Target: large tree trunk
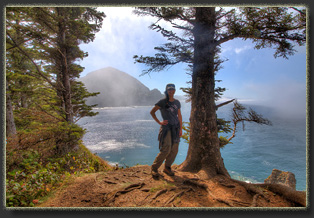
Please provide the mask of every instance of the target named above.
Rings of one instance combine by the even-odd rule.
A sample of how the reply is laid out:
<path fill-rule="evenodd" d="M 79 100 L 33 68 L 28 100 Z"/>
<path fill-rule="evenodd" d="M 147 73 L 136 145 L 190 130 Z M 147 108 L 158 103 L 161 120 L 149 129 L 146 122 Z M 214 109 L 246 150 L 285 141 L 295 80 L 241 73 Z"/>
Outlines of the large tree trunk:
<path fill-rule="evenodd" d="M 71 98 L 71 91 L 69 66 L 67 47 L 66 36 L 66 20 L 64 19 L 66 11 L 62 8 L 57 8 L 59 17 L 60 15 L 59 26 L 58 37 L 59 57 L 60 65 L 59 80 L 62 84 L 61 88 L 62 92 L 62 105 L 64 108 L 66 118 L 66 122 L 73 123 L 73 110 Z"/>
<path fill-rule="evenodd" d="M 64 88 L 65 88 L 63 96 L 64 97 L 65 105 L 66 121 L 70 123 L 73 123 L 73 110 L 71 98 L 71 90 L 70 79 L 68 73 L 64 75 L 63 80 Z"/>
<path fill-rule="evenodd" d="M 6 94 L 6 136 L 8 137 L 14 135 L 16 135 L 16 128 L 14 120 L 13 111 L 12 103 L 10 95 L 7 91 Z M 6 83 L 6 90 L 8 90 L 8 83 Z"/>
<path fill-rule="evenodd" d="M 192 101 L 190 121 L 191 132 L 190 133 L 190 142 L 187 157 L 181 166 L 181 170 L 195 173 L 199 172 L 207 178 L 213 177 L 219 174 L 230 176 L 225 168 L 221 155 L 217 128 L 215 98 L 214 58 L 215 56 L 215 24 L 216 16 L 214 7 L 207 7 L 205 8 L 196 8 L 196 23 L 193 30 L 194 40 L 194 59 L 192 81 Z"/>
<path fill-rule="evenodd" d="M 22 92 L 24 91 L 20 92 L 20 97 L 21 107 L 26 108 L 28 108 L 27 96 L 26 92 Z M 20 87 L 27 87 L 27 82 L 23 81 L 24 80 L 19 80 L 19 83 Z"/>

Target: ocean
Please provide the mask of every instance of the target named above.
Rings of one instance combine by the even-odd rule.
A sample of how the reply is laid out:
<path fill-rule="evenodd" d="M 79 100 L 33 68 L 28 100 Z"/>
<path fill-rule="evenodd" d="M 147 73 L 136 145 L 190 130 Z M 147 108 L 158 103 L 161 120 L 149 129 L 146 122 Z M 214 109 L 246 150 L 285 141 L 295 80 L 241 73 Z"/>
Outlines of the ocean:
<path fill-rule="evenodd" d="M 231 142 L 233 143 L 225 146 L 221 151 L 225 166 L 232 177 L 244 181 L 256 183 L 262 183 L 271 173 L 273 169 L 277 169 L 294 173 L 297 181 L 296 186 L 297 190 L 306 190 L 306 118 L 294 118 L 290 116 L 282 116 L 270 108 L 258 106 L 251 107 L 272 121 L 273 125 L 269 126 L 252 123 L 245 123 L 245 127 L 243 132 L 242 125 L 238 125 L 236 136 Z M 154 121 L 150 115 L 151 106 L 137 106 L 133 107 L 116 107 L 94 108 L 94 112 L 99 112 L 98 116 L 90 117 L 84 117 L 77 123 L 87 131 L 83 138 L 83 142 L 88 149 L 113 165 L 117 164 L 121 167 L 130 167 L 138 164 L 143 165 L 151 165 L 159 151 L 157 138 L 159 129 L 159 125 Z M 188 144 L 181 138 L 179 150 L 175 163 L 180 164 L 185 160 L 188 148 Z M 218 110 L 218 117 L 225 118 L 230 120 L 231 108 L 233 103 L 223 107 Z M 183 121 L 188 121 L 190 113 L 190 104 L 181 102 Z M 162 119 L 158 110 L 157 117 Z"/>

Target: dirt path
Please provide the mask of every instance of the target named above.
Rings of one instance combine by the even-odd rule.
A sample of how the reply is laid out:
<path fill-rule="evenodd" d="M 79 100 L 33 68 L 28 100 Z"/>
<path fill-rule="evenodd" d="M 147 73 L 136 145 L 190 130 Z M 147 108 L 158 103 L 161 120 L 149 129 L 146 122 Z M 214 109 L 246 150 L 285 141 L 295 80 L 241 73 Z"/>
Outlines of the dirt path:
<path fill-rule="evenodd" d="M 237 183 L 222 177 L 217 177 L 211 180 L 202 181 L 193 174 L 176 171 L 175 176 L 171 177 L 161 172 L 162 177 L 158 179 L 152 178 L 151 173 L 150 166 L 136 166 L 129 168 L 114 171 L 89 174 L 82 177 L 78 177 L 68 186 L 56 192 L 55 196 L 38 206 L 41 207 L 251 207 L 291 207 L 296 205 L 267 190 L 260 189 L 261 194 L 253 194 L 247 191 L 247 189 Z"/>

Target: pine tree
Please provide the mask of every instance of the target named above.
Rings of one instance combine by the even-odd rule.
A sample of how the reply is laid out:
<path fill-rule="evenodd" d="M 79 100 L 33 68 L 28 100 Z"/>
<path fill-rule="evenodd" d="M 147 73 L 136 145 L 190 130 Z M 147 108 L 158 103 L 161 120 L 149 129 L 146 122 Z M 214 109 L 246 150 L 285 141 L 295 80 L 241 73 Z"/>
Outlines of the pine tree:
<path fill-rule="evenodd" d="M 81 114 L 90 115 L 95 115 L 91 111 L 91 107 L 85 106 L 85 101 L 81 101 L 81 109 L 77 109 L 78 105 L 72 106 L 72 98 L 76 99 L 80 98 L 84 99 L 97 93 L 85 93 L 81 96 L 77 96 L 79 92 L 72 94 L 72 86 L 81 86 L 76 80 L 84 69 L 76 63 L 78 59 L 82 59 L 88 55 L 78 48 L 80 43 L 87 43 L 95 39 L 95 33 L 99 31 L 102 25 L 102 21 L 105 16 L 102 12 L 98 12 L 95 8 L 73 7 L 50 8 L 48 7 L 7 7 L 7 46 L 7 59 L 12 66 L 17 62 L 12 59 L 14 53 L 28 60 L 28 66 L 33 65 L 31 69 L 27 71 L 27 75 L 41 80 L 41 84 L 45 83 L 46 88 L 55 90 L 58 95 L 51 95 L 51 102 L 55 102 L 51 107 L 54 110 L 58 110 L 60 115 L 68 122 L 72 124 L 75 115 L 72 107 L 76 107 L 76 111 L 80 110 Z M 16 69 L 12 71 L 16 75 L 18 71 Z M 13 84 L 16 85 L 16 77 Z M 55 106 L 56 102 L 58 104 L 57 109 Z M 19 31 L 21 36 L 17 37 Z"/>
<path fill-rule="evenodd" d="M 295 52 L 294 48 L 295 44 L 304 45 L 306 38 L 305 30 L 306 16 L 306 10 L 302 9 L 282 7 L 265 7 L 261 8 L 253 7 L 247 7 L 234 9 L 227 11 L 223 8 L 207 7 L 186 8 L 181 7 L 153 8 L 137 8 L 135 12 L 139 15 L 149 15 L 158 18 L 158 21 L 151 26 L 151 28 L 162 33 L 170 42 L 155 48 L 158 53 L 153 57 L 134 56 L 137 62 L 146 64 L 149 68 L 143 74 L 163 70 L 167 67 L 183 62 L 191 65 L 193 69 L 192 77 L 190 130 L 191 128 L 189 148 L 186 160 L 181 165 L 181 170 L 198 173 L 209 179 L 219 174 L 230 177 L 224 165 L 220 152 L 216 115 L 215 96 L 215 74 L 219 69 L 220 65 L 223 61 L 219 59 L 220 46 L 226 42 L 238 38 L 245 40 L 250 39 L 255 44 L 255 48 L 259 49 L 268 47 L 275 48 L 275 57 L 280 57 L 287 58 Z M 157 23 L 161 19 L 172 24 L 173 27 L 185 31 L 183 36 L 179 36 L 175 32 L 167 30 Z"/>
<path fill-rule="evenodd" d="M 26 50 L 24 44 L 30 40 L 29 34 L 25 34 L 26 27 L 20 24 L 23 22 L 27 22 L 27 18 L 23 15 L 27 10 L 24 8 L 20 11 L 13 8 L 8 8 L 6 16 L 6 30 L 7 34 L 6 43 L 6 110 L 6 136 L 16 135 L 16 126 L 15 126 L 13 110 L 17 110 L 22 107 L 23 108 L 27 108 L 29 104 L 33 100 L 30 93 L 32 92 L 34 83 L 34 78 L 31 78 L 28 74 L 33 68 L 26 56 L 20 53 L 17 48 L 18 47 L 22 48 Z"/>
<path fill-rule="evenodd" d="M 34 19 L 37 25 L 49 33 L 50 37 L 42 41 L 41 46 L 45 53 L 48 63 L 46 67 L 48 72 L 55 75 L 55 87 L 60 101 L 59 104 L 60 108 L 64 115 L 66 121 L 72 123 L 74 118 L 74 114 L 72 102 L 72 90 L 71 85 L 76 83 L 74 79 L 78 78 L 83 69 L 83 68 L 75 63 L 78 59 L 82 59 L 87 56 L 79 47 L 79 43 L 87 43 L 94 40 L 95 33 L 99 31 L 102 25 L 102 21 L 105 16 L 102 12 L 98 12 L 95 8 L 71 7 L 59 7 L 55 8 L 34 8 Z"/>
<path fill-rule="evenodd" d="M 17 127 L 26 128 L 29 122 L 41 126 L 40 122 L 53 121 L 50 132 L 46 132 L 41 134 L 50 136 L 55 134 L 54 141 L 55 152 L 61 154 L 77 147 L 77 141 L 82 135 L 84 131 L 74 123 L 82 117 L 97 115 L 92 110 L 92 106 L 85 105 L 86 99 L 99 93 L 89 93 L 81 82 L 76 80 L 84 68 L 77 64 L 77 60 L 82 59 L 88 55 L 78 48 L 80 43 L 88 43 L 94 40 L 96 32 L 100 30 L 105 15 L 94 8 L 76 7 L 6 7 L 6 17 L 6 53 L 7 67 L 6 71 L 7 89 L 7 135 L 16 133 L 15 120 L 18 124 Z M 35 122 L 23 121 L 23 114 L 28 116 L 28 120 L 34 118 Z M 38 137 L 35 129 L 33 140 Z M 28 128 L 27 133 L 32 134 Z"/>

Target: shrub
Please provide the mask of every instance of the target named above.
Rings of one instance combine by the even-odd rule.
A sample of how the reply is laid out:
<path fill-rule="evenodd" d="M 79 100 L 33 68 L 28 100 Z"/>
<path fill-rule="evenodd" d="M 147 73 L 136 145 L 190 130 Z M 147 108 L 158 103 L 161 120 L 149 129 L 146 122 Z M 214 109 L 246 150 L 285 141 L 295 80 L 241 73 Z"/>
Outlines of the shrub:
<path fill-rule="evenodd" d="M 23 151 L 22 155 L 23 159 L 19 165 L 19 167 L 10 172 L 7 173 L 6 182 L 6 200 L 7 206 L 11 207 L 20 206 L 34 206 L 33 201 L 48 194 L 51 190 L 55 188 L 60 182 L 62 175 L 58 169 L 61 170 L 57 163 L 44 165 L 40 162 L 38 162 L 39 155 L 37 151 L 31 150 Z"/>
<path fill-rule="evenodd" d="M 103 160 L 89 151 L 84 145 L 80 144 L 78 150 L 74 152 L 70 152 L 62 156 L 57 156 L 48 158 L 42 162 L 39 154 L 37 151 L 30 149 L 17 152 L 13 152 L 7 153 L 7 160 L 18 155 L 21 161 L 15 164 L 14 169 L 6 173 L 6 205 L 9 207 L 31 207 L 38 203 L 41 198 L 48 195 L 53 190 L 54 190 L 62 184 L 63 180 L 72 175 L 79 175 L 85 173 L 92 173 L 102 171 L 107 171 L 113 168 Z"/>
<path fill-rule="evenodd" d="M 17 136 L 7 138 L 6 151 L 6 205 L 9 207 L 31 207 L 38 203 L 41 198 L 48 195 L 52 191 L 62 184 L 62 181 L 71 175 L 78 175 L 84 173 L 90 173 L 110 170 L 112 167 L 99 157 L 91 153 L 80 141 L 85 132 L 80 126 L 63 122 L 57 116 L 51 116 L 44 112 L 33 109 L 21 109 L 16 112 Z"/>

